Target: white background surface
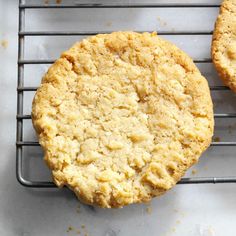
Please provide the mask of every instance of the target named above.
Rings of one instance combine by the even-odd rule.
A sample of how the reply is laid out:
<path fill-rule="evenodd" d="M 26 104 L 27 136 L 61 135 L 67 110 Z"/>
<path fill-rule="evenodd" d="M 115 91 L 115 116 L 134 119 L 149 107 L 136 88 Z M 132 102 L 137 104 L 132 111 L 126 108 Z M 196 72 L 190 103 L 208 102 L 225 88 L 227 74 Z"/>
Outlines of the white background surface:
<path fill-rule="evenodd" d="M 179 185 L 162 197 L 154 199 L 149 205 L 134 205 L 120 209 L 114 209 L 110 210 L 88 207 L 79 203 L 71 192 L 65 189 L 61 190 L 29 189 L 22 187 L 17 181 L 15 175 L 15 141 L 16 89 L 17 36 L 18 12 L 16 0 L 0 0 L 0 43 L 6 39 L 8 43 L 7 49 L 0 45 L 0 171 L 0 235 L 6 236 L 79 235 L 76 231 L 80 229 L 81 235 L 100 236 L 144 236 L 236 236 L 236 184 L 202 185 Z M 98 10 L 63 11 L 59 10 L 48 11 L 29 11 L 26 15 L 27 19 L 26 30 L 125 30 L 129 29 L 136 30 L 212 30 L 218 9 L 207 9 L 158 9 Z M 196 172 L 196 176 L 217 176 L 236 175 L 236 148 L 211 147 L 204 155 L 197 166 L 193 168 Z M 67 48 L 80 37 L 30 37 L 26 39 L 26 59 L 47 58 L 55 58 L 59 56 L 60 52 Z M 189 53 L 194 58 L 209 58 L 210 54 L 209 48 L 211 37 L 207 36 L 164 36 Z M 41 160 L 42 153 L 39 149 L 25 149 L 26 164 L 25 177 L 36 179 L 49 179 L 49 172 Z M 236 99 L 231 91 L 220 93 L 213 92 L 216 112 L 235 112 Z M 235 130 L 236 122 L 233 118 L 226 121 L 216 120 L 216 135 L 223 141 L 232 141 L 236 139 Z M 46 71 L 46 66 L 26 66 L 25 85 L 38 86 L 42 74 Z M 209 64 L 198 66 L 211 84 L 220 84 L 213 67 Z M 34 140 L 35 136 L 29 121 L 25 126 L 24 140 Z M 25 114 L 29 114 L 32 94 L 25 94 Z M 74 227 L 70 232 L 66 232 L 69 226 Z M 191 169 L 187 175 L 192 176 Z M 80 205 L 80 213 L 76 210 Z M 85 230 L 80 226 L 85 225 Z M 213 1 L 219 4 L 219 0 Z"/>

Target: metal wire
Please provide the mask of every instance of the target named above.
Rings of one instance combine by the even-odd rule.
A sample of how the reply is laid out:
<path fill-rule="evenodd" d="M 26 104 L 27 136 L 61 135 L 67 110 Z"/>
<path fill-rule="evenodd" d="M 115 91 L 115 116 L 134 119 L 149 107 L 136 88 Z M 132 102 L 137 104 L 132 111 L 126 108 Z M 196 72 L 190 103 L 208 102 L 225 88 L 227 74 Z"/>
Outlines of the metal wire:
<path fill-rule="evenodd" d="M 23 178 L 22 171 L 22 163 L 23 165 L 22 158 L 22 147 L 21 147 L 17 145 L 16 148 L 16 176 L 18 181 L 23 184 L 26 180 Z M 23 114 L 23 94 L 24 96 L 23 90 L 21 91 L 17 91 L 17 115 L 19 115 Z M 20 60 L 24 58 L 24 36 L 19 35 L 18 40 L 18 60 Z M 18 64 L 18 87 L 24 87 L 24 65 L 22 64 Z M 23 120 L 17 119 L 17 125 L 16 140 L 18 141 L 23 139 Z M 19 14 L 19 32 L 23 30 L 24 30 L 25 24 L 25 11 L 24 9 L 20 9 Z M 24 0 L 19 0 L 19 4 L 21 5 L 23 1 Z"/>
<path fill-rule="evenodd" d="M 225 86 L 210 86 L 211 91 L 224 91 L 229 90 L 229 88 Z M 23 87 L 19 86 L 17 89 L 17 91 L 36 91 L 38 87 Z"/>
<path fill-rule="evenodd" d="M 174 8 L 200 8 L 205 7 L 203 8 L 210 7 L 217 7 L 221 6 L 219 4 L 201 3 L 202 4 L 196 3 L 177 3 L 179 4 L 173 3 L 118 3 L 114 4 L 108 3 L 96 3 L 88 4 L 89 3 L 62 4 L 23 4 L 22 3 L 19 5 L 20 9 L 31 9 L 60 8 L 111 8 Z"/>
<path fill-rule="evenodd" d="M 24 92 L 32 92 L 37 90 L 37 87 L 24 86 L 24 66 L 29 65 L 52 64 L 56 59 L 25 59 L 24 57 L 25 37 L 40 36 L 85 36 L 94 35 L 100 33 L 111 33 L 108 31 L 52 31 L 25 31 L 25 11 L 31 9 L 50 9 L 54 8 L 58 9 L 71 8 L 75 9 L 84 8 L 177 8 L 200 8 L 219 7 L 219 4 L 197 4 L 181 3 L 177 4 L 169 3 L 119 3 L 115 4 L 105 3 L 87 4 L 77 3 L 68 5 L 62 4 L 25 4 L 23 0 L 19 0 L 19 21 L 18 44 L 18 72 L 17 95 L 17 117 L 16 115 L 17 123 L 16 148 L 16 176 L 19 182 L 26 187 L 43 188 L 51 188 L 55 187 L 55 184 L 49 181 L 32 181 L 24 177 L 23 168 L 23 147 L 29 146 L 27 147 L 39 146 L 39 143 L 34 141 L 29 141 L 23 140 L 23 120 L 31 120 L 31 115 L 23 114 L 23 108 Z M 215 183 L 236 183 L 236 176 L 229 176 L 227 177 L 205 177 L 183 178 L 177 184 L 192 184 Z M 158 35 L 211 35 L 213 31 L 159 31 Z M 222 113 L 218 114 L 214 114 L 215 119 L 227 119 L 236 118 L 236 113 Z M 211 146 L 236 146 L 236 141 L 230 141 L 226 142 L 220 141 L 222 142 L 212 142 Z M 226 91 L 230 89 L 225 86 L 212 86 L 209 88 L 213 91 Z M 194 60 L 195 63 L 210 63 L 212 62 L 210 58 L 199 58 Z"/>
<path fill-rule="evenodd" d="M 18 61 L 19 66 L 20 65 L 31 64 L 51 64 L 56 60 L 54 59 L 45 59 L 37 60 L 33 59 L 27 60 L 22 59 Z M 195 59 L 194 62 L 197 63 L 210 63 L 211 61 L 212 60 L 207 58 L 205 59 Z"/>
<path fill-rule="evenodd" d="M 89 36 L 98 34 L 102 34 L 111 33 L 111 31 L 21 31 L 20 30 L 19 35 L 26 36 Z M 214 32 L 210 31 L 175 31 L 171 30 L 173 31 L 158 31 L 158 35 L 210 35 Z M 140 33 L 145 32 L 143 31 L 135 31 Z M 144 31 L 146 32 L 148 32 L 148 31 Z"/>

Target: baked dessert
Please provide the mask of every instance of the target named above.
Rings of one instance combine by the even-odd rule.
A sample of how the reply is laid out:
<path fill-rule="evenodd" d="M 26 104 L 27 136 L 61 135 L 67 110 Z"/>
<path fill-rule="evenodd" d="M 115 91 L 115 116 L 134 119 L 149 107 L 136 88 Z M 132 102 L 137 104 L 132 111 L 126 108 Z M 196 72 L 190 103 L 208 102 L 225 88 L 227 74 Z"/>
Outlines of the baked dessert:
<path fill-rule="evenodd" d="M 231 88 L 236 93 L 236 0 L 224 0 L 221 6 L 219 15 L 216 21 L 213 35 L 212 46 L 212 58 L 216 68 L 220 76 L 226 85 Z"/>
<path fill-rule="evenodd" d="M 200 73 L 190 58 L 174 45 L 160 38 L 154 33 L 116 32 L 109 34 L 101 34 L 83 40 L 64 53 L 49 69 L 35 95 L 32 108 L 32 120 L 39 137 L 39 141 L 45 152 L 45 159 L 52 172 L 53 178 L 57 186 L 61 187 L 65 185 L 72 189 L 81 201 L 86 203 L 108 208 L 113 207 L 121 207 L 128 204 L 146 202 L 155 196 L 161 195 L 176 184 L 184 174 L 187 169 L 197 162 L 201 154 L 209 146 L 213 133 L 213 113 L 212 102 L 207 81 Z"/>

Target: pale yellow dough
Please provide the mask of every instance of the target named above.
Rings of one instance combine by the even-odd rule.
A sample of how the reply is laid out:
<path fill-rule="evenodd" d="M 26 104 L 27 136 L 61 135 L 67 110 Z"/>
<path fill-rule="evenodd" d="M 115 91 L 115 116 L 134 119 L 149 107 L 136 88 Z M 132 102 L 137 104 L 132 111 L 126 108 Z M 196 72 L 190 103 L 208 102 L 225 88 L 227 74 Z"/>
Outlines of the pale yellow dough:
<path fill-rule="evenodd" d="M 64 53 L 50 68 L 44 77 L 33 101 L 32 116 L 34 126 L 38 134 L 40 143 L 45 152 L 45 159 L 52 172 L 55 183 L 60 186 L 66 185 L 74 191 L 80 200 L 86 203 L 108 208 L 113 207 L 120 207 L 133 203 L 147 202 L 153 197 L 164 193 L 178 182 L 188 168 L 198 161 L 199 156 L 210 144 L 214 126 L 212 103 L 207 82 L 189 57 L 174 45 L 158 37 L 155 33 L 115 32 L 111 34 L 97 35 L 83 40 Z"/>

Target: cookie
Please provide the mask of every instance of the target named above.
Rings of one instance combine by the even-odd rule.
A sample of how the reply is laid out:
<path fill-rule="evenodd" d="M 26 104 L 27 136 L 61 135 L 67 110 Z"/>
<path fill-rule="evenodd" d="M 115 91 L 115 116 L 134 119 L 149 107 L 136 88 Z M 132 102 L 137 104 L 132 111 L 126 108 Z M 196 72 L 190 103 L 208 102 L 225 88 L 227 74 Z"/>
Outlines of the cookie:
<path fill-rule="evenodd" d="M 60 58 L 50 67 L 34 97 L 32 112 L 32 120 L 39 137 L 39 141 L 45 152 L 45 160 L 52 171 L 53 179 L 57 186 L 61 187 L 65 185 L 72 189 L 81 201 L 90 204 L 108 208 L 113 207 L 121 207 L 128 204 L 146 202 L 172 188 L 181 178 L 187 169 L 197 162 L 201 154 L 209 146 L 213 133 L 213 112 L 208 83 L 188 56 L 174 45 L 160 38 L 154 33 L 115 32 L 110 34 L 102 34 L 94 36 L 77 43 L 70 49 L 62 54 Z"/>
<path fill-rule="evenodd" d="M 216 21 L 213 35 L 212 44 L 212 58 L 219 75 L 222 79 L 226 86 L 227 86 L 235 92 L 236 92 L 236 0 L 224 0 L 221 6 L 219 15 Z"/>

